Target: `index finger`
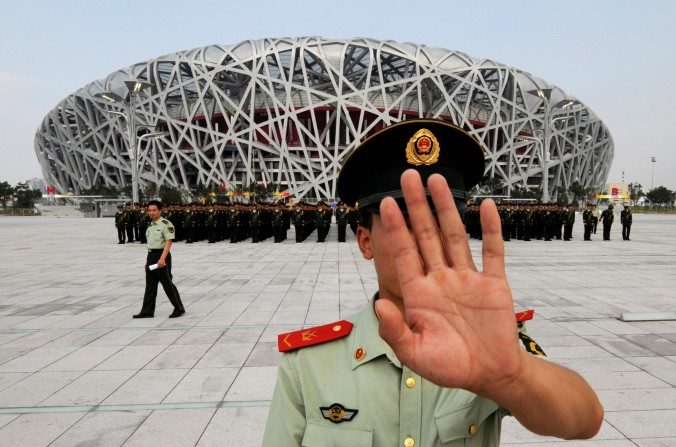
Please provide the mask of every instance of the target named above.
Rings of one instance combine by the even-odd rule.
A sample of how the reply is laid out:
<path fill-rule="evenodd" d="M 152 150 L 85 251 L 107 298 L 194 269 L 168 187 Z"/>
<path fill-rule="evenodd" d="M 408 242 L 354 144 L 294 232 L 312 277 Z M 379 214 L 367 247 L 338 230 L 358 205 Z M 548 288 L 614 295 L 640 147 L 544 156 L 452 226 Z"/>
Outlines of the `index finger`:
<path fill-rule="evenodd" d="M 394 256 L 395 266 L 400 283 L 403 291 L 405 286 L 421 276 L 425 274 L 422 260 L 416 244 L 408 228 L 397 203 L 392 197 L 387 197 L 381 201 L 380 208 L 380 216 L 385 232 L 386 238 L 390 245 Z"/>

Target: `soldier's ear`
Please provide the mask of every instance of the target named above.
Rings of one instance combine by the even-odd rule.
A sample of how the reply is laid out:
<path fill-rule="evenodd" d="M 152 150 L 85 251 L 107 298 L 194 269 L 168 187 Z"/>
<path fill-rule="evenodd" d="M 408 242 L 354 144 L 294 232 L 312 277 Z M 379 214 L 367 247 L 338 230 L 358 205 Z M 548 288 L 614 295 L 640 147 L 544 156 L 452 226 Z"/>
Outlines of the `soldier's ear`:
<path fill-rule="evenodd" d="M 368 260 L 372 260 L 373 258 L 371 231 L 361 225 L 357 227 L 356 240 L 357 238 L 358 245 L 364 259 Z"/>

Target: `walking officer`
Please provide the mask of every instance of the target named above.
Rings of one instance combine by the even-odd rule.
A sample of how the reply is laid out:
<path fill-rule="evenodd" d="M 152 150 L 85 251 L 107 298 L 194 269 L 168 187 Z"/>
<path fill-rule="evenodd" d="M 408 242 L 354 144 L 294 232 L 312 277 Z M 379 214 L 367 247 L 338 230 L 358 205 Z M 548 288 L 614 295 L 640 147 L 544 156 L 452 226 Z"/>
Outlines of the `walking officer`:
<path fill-rule="evenodd" d="M 142 309 L 140 313 L 132 316 L 135 318 L 152 318 L 154 314 L 158 287 L 158 283 L 161 283 L 166 295 L 175 309 L 169 317 L 174 318 L 179 317 L 185 313 L 184 307 L 181 301 L 179 293 L 172 280 L 173 279 L 171 271 L 172 261 L 170 250 L 175 236 L 175 228 L 171 222 L 161 217 L 162 203 L 156 200 L 148 201 L 147 212 L 152 220 L 146 231 L 148 253 L 145 268 L 146 283 Z"/>

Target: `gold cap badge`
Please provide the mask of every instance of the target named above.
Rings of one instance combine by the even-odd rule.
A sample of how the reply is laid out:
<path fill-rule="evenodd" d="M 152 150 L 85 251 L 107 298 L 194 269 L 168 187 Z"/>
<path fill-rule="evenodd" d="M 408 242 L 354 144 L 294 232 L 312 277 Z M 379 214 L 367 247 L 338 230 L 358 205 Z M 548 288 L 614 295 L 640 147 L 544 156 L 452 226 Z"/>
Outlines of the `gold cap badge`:
<path fill-rule="evenodd" d="M 408 142 L 406 148 L 406 156 L 408 164 L 417 165 L 430 165 L 436 163 L 438 160 L 440 152 L 440 147 L 438 141 L 432 132 L 424 128 L 419 130 L 418 130 Z"/>

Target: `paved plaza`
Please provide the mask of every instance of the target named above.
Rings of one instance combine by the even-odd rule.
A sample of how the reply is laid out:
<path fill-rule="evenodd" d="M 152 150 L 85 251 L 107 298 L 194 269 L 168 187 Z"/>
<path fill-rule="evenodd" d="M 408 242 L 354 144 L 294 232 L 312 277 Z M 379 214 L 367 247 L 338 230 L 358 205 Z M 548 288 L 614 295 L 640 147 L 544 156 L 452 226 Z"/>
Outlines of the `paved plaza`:
<path fill-rule="evenodd" d="M 161 289 L 154 319 L 133 320 L 131 316 L 140 310 L 144 285 L 145 245 L 133 244 L 118 245 L 112 219 L 0 217 L 0 446 L 259 446 L 262 437 L 280 356 L 276 348 L 276 334 L 343 318 L 363 308 L 377 287 L 374 269 L 360 254 L 353 239 L 337 244 L 335 227 L 331 229 L 328 243 L 315 243 L 316 234 L 302 244 L 293 243 L 293 229 L 285 243 L 176 243 L 173 249 L 174 278 L 188 312 L 181 318 L 167 319 L 172 309 Z M 550 359 L 580 372 L 599 394 L 605 408 L 605 422 L 597 438 L 589 441 L 565 442 L 528 433 L 510 416 L 504 420 L 502 445 L 535 446 L 676 446 L 676 321 L 622 322 L 617 318 L 624 312 L 674 312 L 676 303 L 676 216 L 635 215 L 630 242 L 622 240 L 618 223 L 614 224 L 611 242 L 602 242 L 600 227 L 592 242 L 583 242 L 581 219 L 577 218 L 573 241 L 507 242 L 507 267 L 517 310 L 535 308 L 536 318 L 529 326 L 529 334 L 544 348 Z M 480 242 L 470 242 L 476 258 L 480 257 Z"/>

